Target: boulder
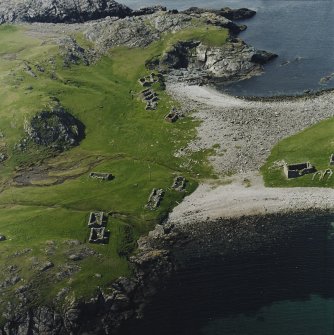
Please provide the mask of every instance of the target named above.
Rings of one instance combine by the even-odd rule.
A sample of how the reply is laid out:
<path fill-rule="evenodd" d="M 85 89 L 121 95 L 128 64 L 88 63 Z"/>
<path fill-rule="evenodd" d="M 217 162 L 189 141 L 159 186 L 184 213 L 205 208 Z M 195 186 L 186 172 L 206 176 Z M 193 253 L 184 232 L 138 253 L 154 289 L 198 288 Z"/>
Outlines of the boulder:
<path fill-rule="evenodd" d="M 279 56 L 278 55 L 273 53 L 262 50 L 257 50 L 252 57 L 251 60 L 253 63 L 262 64 L 260 65 L 265 64 L 275 58 Z"/>

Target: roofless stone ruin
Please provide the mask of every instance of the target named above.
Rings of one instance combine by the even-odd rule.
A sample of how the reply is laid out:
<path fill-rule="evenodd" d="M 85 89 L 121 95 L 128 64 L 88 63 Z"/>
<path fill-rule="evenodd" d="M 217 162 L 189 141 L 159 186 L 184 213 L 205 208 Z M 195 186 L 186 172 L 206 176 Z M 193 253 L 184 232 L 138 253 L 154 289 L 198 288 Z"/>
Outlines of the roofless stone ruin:
<path fill-rule="evenodd" d="M 291 165 L 285 164 L 284 167 L 284 172 L 286 176 L 288 179 L 295 178 L 302 176 L 306 174 L 313 173 L 316 171 L 315 167 L 309 162 L 305 162 L 303 163 L 289 164 Z"/>
<path fill-rule="evenodd" d="M 92 243 L 99 243 L 101 244 L 108 243 L 109 238 L 108 233 L 106 230 L 106 226 L 108 221 L 106 216 L 104 212 L 91 212 L 89 216 L 88 224 L 88 228 L 90 228 L 89 242 Z"/>
<path fill-rule="evenodd" d="M 99 180 L 104 181 L 108 181 L 113 179 L 114 178 L 112 174 L 110 173 L 91 172 L 89 175 L 90 178 Z"/>
<path fill-rule="evenodd" d="M 175 190 L 180 192 L 184 191 L 184 190 L 186 186 L 186 181 L 185 177 L 181 176 L 176 176 L 178 177 L 175 177 L 172 187 Z"/>
<path fill-rule="evenodd" d="M 153 210 L 159 207 L 164 195 L 164 190 L 162 189 L 158 189 L 154 188 L 151 193 L 149 197 L 147 205 L 145 207 L 146 209 Z"/>

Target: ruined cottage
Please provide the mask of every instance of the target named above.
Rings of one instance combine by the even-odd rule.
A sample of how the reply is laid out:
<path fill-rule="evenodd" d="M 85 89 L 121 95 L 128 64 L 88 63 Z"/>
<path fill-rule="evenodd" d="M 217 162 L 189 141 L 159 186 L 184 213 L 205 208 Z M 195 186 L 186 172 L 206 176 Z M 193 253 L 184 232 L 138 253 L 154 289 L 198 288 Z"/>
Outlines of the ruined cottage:
<path fill-rule="evenodd" d="M 329 165 L 334 165 L 334 154 L 331 154 L 329 162 Z"/>
<path fill-rule="evenodd" d="M 153 210 L 159 207 L 164 195 L 164 190 L 162 189 L 158 189 L 154 188 L 151 193 L 148 199 L 148 201 L 145 207 L 146 209 Z"/>
<path fill-rule="evenodd" d="M 104 212 L 91 212 L 89 216 L 88 225 L 89 228 L 99 228 L 107 225 L 107 218 Z"/>
<path fill-rule="evenodd" d="M 92 243 L 107 243 L 108 241 L 108 235 L 104 226 L 99 228 L 91 228 L 89 239 L 89 242 Z"/>
<path fill-rule="evenodd" d="M 180 192 L 184 191 L 184 190 L 186 186 L 186 181 L 185 177 L 181 176 L 176 176 L 178 177 L 175 177 L 172 187 L 172 189 L 173 189 Z"/>
<path fill-rule="evenodd" d="M 112 180 L 113 179 L 113 175 L 109 173 L 92 172 L 88 175 L 90 176 L 88 177 L 99 180 L 104 181 Z"/>
<path fill-rule="evenodd" d="M 295 178 L 302 176 L 306 174 L 313 173 L 316 171 L 315 167 L 309 162 L 305 162 L 303 163 L 299 163 L 287 165 L 289 164 L 285 163 L 284 165 L 284 169 L 283 167 L 284 173 L 288 179 Z"/>
<path fill-rule="evenodd" d="M 165 116 L 165 121 L 172 123 L 176 122 L 177 121 L 179 117 L 177 113 L 174 111 L 172 111 Z"/>

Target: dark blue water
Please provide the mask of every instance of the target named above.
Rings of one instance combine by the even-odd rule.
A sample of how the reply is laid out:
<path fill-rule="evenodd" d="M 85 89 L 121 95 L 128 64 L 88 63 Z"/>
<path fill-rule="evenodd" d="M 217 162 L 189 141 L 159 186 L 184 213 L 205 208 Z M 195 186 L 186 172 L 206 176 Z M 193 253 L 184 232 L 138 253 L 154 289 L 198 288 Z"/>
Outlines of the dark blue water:
<path fill-rule="evenodd" d="M 334 335 L 334 228 L 333 217 L 328 217 L 317 226 L 307 228 L 286 237 L 289 242 L 276 244 L 275 248 L 253 251 L 248 253 L 223 259 L 219 252 L 206 258 L 184 256 L 187 262 L 159 293 L 155 299 L 145 311 L 145 317 L 142 321 L 133 323 L 121 332 L 121 335 L 286 335 Z M 187 255 L 185 248 L 179 253 Z M 197 248 L 192 254 L 198 254 Z"/>
<path fill-rule="evenodd" d="M 332 75 L 334 71 L 334 1 L 318 0 L 305 1 L 301 0 L 292 1 L 262 0 L 239 0 L 217 1 L 212 0 L 204 1 L 189 1 L 161 0 L 161 3 L 171 8 L 185 9 L 191 6 L 218 8 L 226 6 L 235 7 L 247 7 L 257 10 L 257 15 L 253 18 L 244 22 L 249 29 L 240 35 L 245 41 L 259 49 L 271 51 L 278 54 L 280 57 L 265 67 L 265 73 L 261 76 L 220 88 L 235 95 L 252 96 L 287 95 L 299 94 L 307 90 L 319 90 L 334 87 L 334 77 L 327 82 L 320 83 L 321 78 Z M 123 2 L 134 8 L 144 5 L 156 4 L 159 0 L 129 0 Z"/>

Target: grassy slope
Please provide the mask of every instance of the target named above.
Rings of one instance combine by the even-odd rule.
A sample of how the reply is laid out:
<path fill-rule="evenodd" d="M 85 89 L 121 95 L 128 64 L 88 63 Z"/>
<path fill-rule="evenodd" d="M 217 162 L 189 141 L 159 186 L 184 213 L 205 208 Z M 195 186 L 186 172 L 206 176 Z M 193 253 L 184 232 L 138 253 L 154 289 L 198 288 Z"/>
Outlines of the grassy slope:
<path fill-rule="evenodd" d="M 0 244 L 2 256 L 0 282 L 9 276 L 8 265 L 18 265 L 22 281 L 4 291 L 3 301 L 8 300 L 14 290 L 29 281 L 40 293 L 36 295 L 36 300 L 50 301 L 63 286 L 69 288 L 72 295 L 89 295 L 98 286 L 104 286 L 119 276 L 130 275 L 126 258 L 119 255 L 132 250 L 136 239 L 147 231 L 186 194 L 195 189 L 198 179 L 210 176 L 212 171 L 206 162 L 206 152 L 201 152 L 192 157 L 177 158 L 172 154 L 196 136 L 195 123 L 191 118 L 185 118 L 174 124 L 164 122 L 163 117 L 175 103 L 157 86 L 161 100 L 157 111 L 145 112 L 144 105 L 133 93 L 142 89 L 137 82 L 138 78 L 147 73 L 144 66 L 146 60 L 158 55 L 173 42 L 191 38 L 202 39 L 213 45 L 225 43 L 227 32 L 216 28 L 205 29 L 199 28 L 171 35 L 145 49 L 116 48 L 96 64 L 89 67 L 82 65 L 73 66 L 69 69 L 63 68 L 55 46 L 43 43 L 35 38 L 27 37 L 22 29 L 4 25 L 0 29 L 0 77 L 2 88 L 0 99 L 0 129 L 5 135 L 0 141 L 0 147 L 8 153 L 9 159 L 0 168 L 0 184 L 3 190 L 0 194 L 0 233 L 6 235 L 8 240 Z M 86 137 L 80 146 L 49 160 L 49 164 L 71 166 L 73 170 L 58 173 L 75 177 L 59 185 L 45 186 L 16 187 L 11 180 L 15 167 L 42 161 L 48 153 L 38 148 L 22 153 L 13 150 L 14 146 L 23 135 L 24 120 L 28 119 L 48 103 L 50 96 L 54 96 L 86 125 Z M 87 245 L 88 231 L 86 224 L 90 210 L 103 210 L 111 213 L 108 225 L 111 232 L 110 244 L 106 245 Z M 94 170 L 112 172 L 116 177 L 113 181 L 104 183 L 88 179 L 87 173 L 77 178 L 75 172 L 84 171 L 95 160 L 97 165 Z M 161 207 L 155 212 L 147 211 L 144 206 L 152 187 L 161 187 L 167 191 Z M 175 174 L 184 174 L 189 181 L 186 193 L 182 194 L 169 190 Z M 76 263 L 68 261 L 68 255 L 89 247 L 99 253 Z M 79 265 L 81 270 L 71 277 L 57 280 L 57 274 L 61 272 L 66 264 Z M 32 77 L 23 71 L 23 60 L 28 61 L 38 75 L 38 79 Z M 56 265 L 44 273 L 38 272 L 38 267 L 48 259 Z M 37 62 L 45 67 L 45 73 L 39 73 L 34 66 Z M 56 67 L 57 81 L 51 78 L 52 66 Z M 68 240 L 79 240 L 83 245 L 73 245 Z M 50 55 L 54 55 L 55 65 L 50 64 Z M 96 273 L 102 274 L 101 278 L 94 277 Z M 48 179 L 40 183 L 47 185 Z"/>
<path fill-rule="evenodd" d="M 288 180 L 283 173 L 282 168 L 272 168 L 274 162 L 284 160 L 288 163 L 295 163 L 309 161 L 315 166 L 317 170 L 324 170 L 330 168 L 329 163 L 329 158 L 330 154 L 334 153 L 334 119 L 330 119 L 324 121 L 282 141 L 274 147 L 266 163 L 262 168 L 263 173 L 266 186 L 274 187 L 287 186 L 291 187 L 300 186 L 334 187 L 334 177 L 324 179 L 320 181 L 318 177 L 312 180 L 312 175 L 307 175 L 294 179 Z"/>

